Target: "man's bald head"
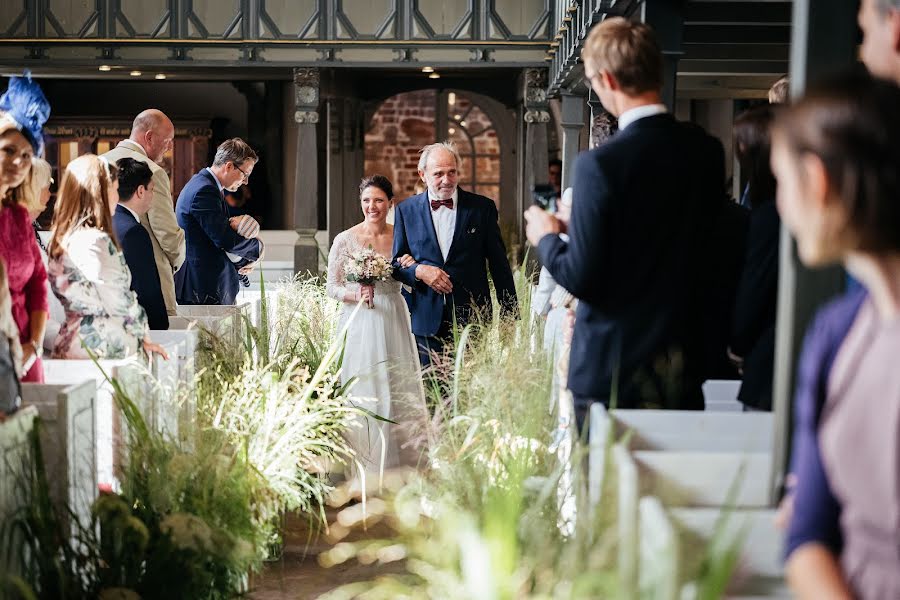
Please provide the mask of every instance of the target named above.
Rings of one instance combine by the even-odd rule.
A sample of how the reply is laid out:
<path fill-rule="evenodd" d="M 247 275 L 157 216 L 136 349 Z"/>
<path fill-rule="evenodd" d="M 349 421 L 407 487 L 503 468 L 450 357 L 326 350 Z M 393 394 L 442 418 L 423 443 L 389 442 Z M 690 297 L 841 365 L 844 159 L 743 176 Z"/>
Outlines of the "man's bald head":
<path fill-rule="evenodd" d="M 161 111 L 157 109 L 146 109 L 136 116 L 132 126 L 130 139 L 142 146 L 151 160 L 158 163 L 162 161 L 165 153 L 171 146 L 174 136 L 174 126 L 170 119 Z"/>

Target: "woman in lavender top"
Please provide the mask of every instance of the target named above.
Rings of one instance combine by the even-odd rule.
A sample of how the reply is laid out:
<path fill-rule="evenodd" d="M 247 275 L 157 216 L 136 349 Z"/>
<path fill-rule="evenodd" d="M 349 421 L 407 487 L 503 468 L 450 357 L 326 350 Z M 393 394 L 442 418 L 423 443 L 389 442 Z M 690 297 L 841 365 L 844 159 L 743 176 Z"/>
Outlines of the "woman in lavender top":
<path fill-rule="evenodd" d="M 816 89 L 777 116 L 772 135 L 772 167 L 778 180 L 777 205 L 783 222 L 795 236 L 800 258 L 808 267 L 840 263 L 865 286 L 824 307 L 809 328 L 799 364 L 792 469 L 796 481 L 786 549 L 788 580 L 798 597 L 813 599 L 900 599 L 900 369 L 895 368 L 900 347 L 900 88 L 856 73 Z"/>

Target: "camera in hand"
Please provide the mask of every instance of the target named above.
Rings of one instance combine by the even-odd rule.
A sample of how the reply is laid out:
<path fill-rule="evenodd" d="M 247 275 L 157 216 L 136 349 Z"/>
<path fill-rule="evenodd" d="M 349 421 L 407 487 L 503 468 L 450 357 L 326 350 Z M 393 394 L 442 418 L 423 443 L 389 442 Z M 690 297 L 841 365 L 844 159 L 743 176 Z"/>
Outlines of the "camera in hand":
<path fill-rule="evenodd" d="M 536 184 L 532 186 L 532 192 L 533 204 L 545 210 L 550 213 L 555 213 L 557 209 L 557 203 L 559 199 L 559 194 L 555 188 L 549 184 Z"/>

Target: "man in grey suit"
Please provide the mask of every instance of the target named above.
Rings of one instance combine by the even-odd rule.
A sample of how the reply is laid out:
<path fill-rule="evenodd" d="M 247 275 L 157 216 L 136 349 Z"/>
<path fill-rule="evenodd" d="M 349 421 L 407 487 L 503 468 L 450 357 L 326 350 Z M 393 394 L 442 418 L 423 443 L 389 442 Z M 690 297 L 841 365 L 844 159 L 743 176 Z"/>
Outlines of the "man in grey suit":
<path fill-rule="evenodd" d="M 153 249 L 153 253 L 168 314 L 174 316 L 177 306 L 174 279 L 174 272 L 180 268 L 185 259 L 185 234 L 176 221 L 168 174 L 159 164 L 172 144 L 174 137 L 174 127 L 170 119 L 162 112 L 156 109 L 146 109 L 135 118 L 129 139 L 123 140 L 113 149 L 103 155 L 110 163 L 115 164 L 122 158 L 131 158 L 147 164 L 152 172 L 153 199 L 149 210 L 140 222 L 148 231 Z"/>

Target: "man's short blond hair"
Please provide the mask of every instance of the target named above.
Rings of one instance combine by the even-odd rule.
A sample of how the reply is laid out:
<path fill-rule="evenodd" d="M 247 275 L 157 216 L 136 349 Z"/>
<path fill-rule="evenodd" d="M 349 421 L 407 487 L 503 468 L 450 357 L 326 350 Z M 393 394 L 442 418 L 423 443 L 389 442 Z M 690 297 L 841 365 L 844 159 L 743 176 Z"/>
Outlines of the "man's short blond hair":
<path fill-rule="evenodd" d="M 651 28 L 643 23 L 630 21 L 621 17 L 607 18 L 592 28 L 585 42 L 581 55 L 590 76 L 605 69 L 613 76 L 626 94 L 634 94 L 661 90 L 663 81 L 663 65 L 662 52 Z"/>

